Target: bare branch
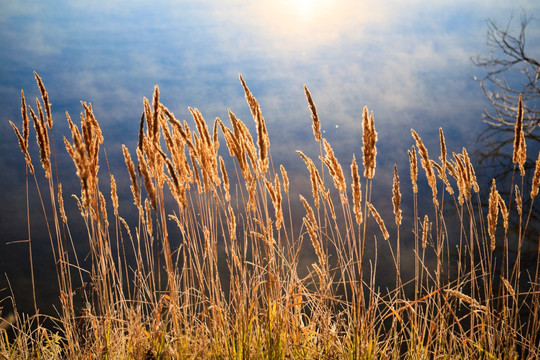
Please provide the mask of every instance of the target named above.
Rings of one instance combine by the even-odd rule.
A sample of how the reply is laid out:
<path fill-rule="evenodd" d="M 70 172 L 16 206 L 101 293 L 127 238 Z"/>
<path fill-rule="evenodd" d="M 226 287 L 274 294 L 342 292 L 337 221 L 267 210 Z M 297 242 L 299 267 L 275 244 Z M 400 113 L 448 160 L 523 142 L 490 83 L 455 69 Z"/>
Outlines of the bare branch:
<path fill-rule="evenodd" d="M 540 88 L 538 82 L 540 75 L 540 61 L 529 56 L 526 47 L 526 29 L 532 18 L 527 16 L 524 11 L 521 16 L 520 30 L 517 34 L 511 30 L 512 17 L 504 27 L 491 20 L 487 21 L 487 43 L 490 47 L 489 55 L 485 56 L 478 55 L 470 59 L 474 65 L 485 70 L 485 75 L 480 78 L 474 77 L 480 84 L 484 94 L 492 106 L 493 110 L 485 110 L 483 116 L 486 123 L 491 127 L 499 129 L 514 126 L 519 96 L 522 95 L 525 115 L 523 121 L 525 135 L 531 136 L 533 131 L 540 125 Z"/>

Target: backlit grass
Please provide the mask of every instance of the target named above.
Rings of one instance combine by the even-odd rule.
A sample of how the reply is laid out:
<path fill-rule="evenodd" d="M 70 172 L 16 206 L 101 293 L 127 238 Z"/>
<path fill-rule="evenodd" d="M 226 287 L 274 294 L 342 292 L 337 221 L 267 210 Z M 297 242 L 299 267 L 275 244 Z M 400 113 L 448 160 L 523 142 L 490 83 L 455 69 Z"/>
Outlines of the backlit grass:
<path fill-rule="evenodd" d="M 272 161 L 269 136 L 258 101 L 240 77 L 257 132 L 253 136 L 246 125 L 230 110 L 228 121 L 207 122 L 199 110 L 190 108 L 192 122 L 180 121 L 161 103 L 157 85 L 151 100 L 144 99 L 137 148 L 122 147 L 126 168 L 109 170 L 103 159 L 103 135 L 90 103 L 83 103 L 80 126 L 66 113 L 71 134 L 64 138 L 65 149 L 73 160 L 81 190 L 75 197 L 86 228 L 90 256 L 89 266 L 82 266 L 69 231 L 70 218 L 64 211 L 64 196 L 51 145 L 54 127 L 48 95 L 40 78 L 35 74 L 42 98 L 29 106 L 22 94 L 22 128 L 12 125 L 25 158 L 30 178 L 44 172 L 48 186 L 41 194 L 52 206 L 45 206 L 61 304 L 57 315 L 39 315 L 37 303 L 34 317 L 17 313 L 0 331 L 0 358 L 141 359 L 211 358 L 242 359 L 354 359 L 397 358 L 414 359 L 457 358 L 538 358 L 540 293 L 538 253 L 532 273 L 522 262 L 523 243 L 528 234 L 531 211 L 540 182 L 540 153 L 530 189 L 524 183 L 526 146 L 521 127 L 522 107 L 518 108 L 514 147 L 515 176 L 510 198 L 501 197 L 493 180 L 487 208 L 483 208 L 473 165 L 466 150 L 449 154 L 440 129 L 441 155 L 434 159 L 415 130 L 411 132 L 410 163 L 379 171 L 394 171 L 393 185 L 386 199 L 371 199 L 376 174 L 377 138 L 374 115 L 364 107 L 362 149 L 349 163 L 337 160 L 331 145 L 323 136 L 314 100 L 305 87 L 315 141 L 319 146 L 319 157 L 310 158 L 300 150 L 295 155 L 305 163 L 305 189 L 290 189 L 287 169 Z M 376 287 L 377 274 L 365 247 L 373 242 L 386 242 L 393 262 L 385 268 L 395 274 L 395 288 L 383 291 Z M 138 221 L 132 224 L 123 217 L 117 194 L 117 180 L 112 173 L 129 179 Z M 410 281 L 402 277 L 402 261 L 405 257 L 414 263 L 414 277 Z M 39 153 L 29 154 L 30 122 L 35 130 Z M 413 232 L 413 248 L 403 249 L 400 236 Z M 394 217 L 385 220 L 376 208 L 392 207 Z M 413 204 L 402 206 L 402 192 L 412 192 Z M 84 283 L 82 305 L 78 305 L 74 293 Z M 426 181 L 430 192 L 419 193 L 417 182 Z M 399 180 L 410 176 L 412 188 L 404 188 Z M 509 218 L 516 218 L 517 229 L 509 228 Z M 528 209 L 522 206 L 526 197 L 533 198 Z M 306 270 L 303 259 L 314 259 Z M 7 326 L 12 326 L 14 337 L 8 337 Z"/>

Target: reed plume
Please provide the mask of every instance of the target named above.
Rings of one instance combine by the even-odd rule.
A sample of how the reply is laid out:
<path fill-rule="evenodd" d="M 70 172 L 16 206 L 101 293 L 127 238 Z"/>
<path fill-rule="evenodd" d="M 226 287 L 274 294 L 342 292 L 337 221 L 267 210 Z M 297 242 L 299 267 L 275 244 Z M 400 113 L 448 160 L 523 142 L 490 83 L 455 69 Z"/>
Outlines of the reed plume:
<path fill-rule="evenodd" d="M 463 293 L 456 290 L 450 289 L 446 289 L 446 293 L 455 297 L 460 300 L 469 304 L 473 307 L 477 309 L 482 311 L 487 312 L 488 310 L 486 306 L 482 305 L 477 301 L 469 296 L 464 294 Z"/>
<path fill-rule="evenodd" d="M 322 137 L 321 132 L 321 126 L 316 107 L 312 99 L 312 98 L 311 94 L 306 85 L 304 85 L 304 91 L 308 102 L 311 115 L 313 121 L 312 124 L 313 134 L 317 142 L 320 142 Z"/>
<path fill-rule="evenodd" d="M 374 116 L 372 112 L 370 116 L 367 107 L 363 107 L 363 134 L 362 138 L 363 142 L 362 153 L 363 151 L 364 177 L 368 179 L 373 179 L 375 173 L 377 148 L 376 150 L 377 135 L 374 124 Z"/>
<path fill-rule="evenodd" d="M 157 211 L 157 202 L 155 186 L 154 185 L 148 169 L 148 165 L 146 161 L 143 153 L 137 148 L 138 167 L 143 177 L 145 186 L 147 193 L 150 198 L 152 207 Z"/>
<path fill-rule="evenodd" d="M 487 217 L 488 225 L 488 233 L 490 237 L 491 243 L 490 241 L 491 246 L 490 247 L 491 251 L 495 251 L 495 244 L 496 242 L 495 233 L 497 222 L 498 213 L 499 209 L 498 202 L 499 195 L 496 186 L 495 179 L 493 179 L 492 184 L 491 191 L 489 197 L 488 213 Z"/>
<path fill-rule="evenodd" d="M 422 249 L 426 249 L 427 245 L 428 234 L 429 228 L 429 219 L 427 213 L 424 217 L 422 229 L 423 229 L 422 236 Z"/>
<path fill-rule="evenodd" d="M 440 160 L 441 162 L 440 169 L 438 169 L 439 178 L 441 179 L 446 186 L 446 191 L 451 195 L 455 194 L 454 193 L 453 189 L 448 180 L 446 173 L 448 161 L 447 160 L 447 151 L 445 139 L 444 134 L 442 128 L 439 128 L 439 133 L 441 152 Z"/>
<path fill-rule="evenodd" d="M 281 225 L 283 221 L 283 215 L 281 203 L 282 198 L 281 195 L 281 189 L 278 175 L 275 173 L 275 183 L 274 185 L 269 181 L 265 178 L 264 181 L 272 202 L 275 211 L 276 221 L 275 225 L 277 230 L 281 230 Z"/>
<path fill-rule="evenodd" d="M 302 158 L 306 164 L 308 169 L 310 173 L 310 178 L 312 189 L 312 194 L 316 208 L 319 208 L 319 195 L 318 197 L 319 189 L 319 185 L 321 188 L 321 192 L 324 192 L 324 187 L 320 178 L 318 171 L 315 166 L 312 160 L 305 155 L 301 150 L 297 150 L 297 152 Z"/>
<path fill-rule="evenodd" d="M 96 201 L 95 193 L 98 183 L 99 159 L 99 149 L 104 140 L 98 123 L 94 116 L 91 104 L 81 102 L 85 112 L 80 114 L 81 124 L 79 129 L 73 122 L 66 111 L 66 116 L 72 136 L 73 145 L 64 136 L 64 144 L 74 163 L 77 170 L 77 175 L 80 179 L 81 183 L 81 197 L 84 207 L 88 208 L 92 202 Z"/>
<path fill-rule="evenodd" d="M 145 212 L 146 216 L 144 221 L 146 225 L 146 229 L 148 236 L 152 238 L 153 234 L 153 225 L 151 213 L 150 201 L 148 201 L 148 197 L 146 200 L 145 198 Z"/>
<path fill-rule="evenodd" d="M 329 170 L 330 174 L 332 177 L 336 188 L 340 193 L 344 194 L 346 191 L 346 184 L 342 168 L 334 154 L 333 150 L 330 144 L 323 138 L 323 145 L 326 153 L 325 158 L 322 159 L 326 165 Z"/>
<path fill-rule="evenodd" d="M 53 124 L 51 110 L 51 106 L 49 100 L 48 93 L 46 90 L 42 80 L 40 76 L 34 70 L 34 75 L 37 83 L 40 90 L 40 92 L 45 109 L 47 117 L 47 122 L 49 129 L 52 129 Z"/>
<path fill-rule="evenodd" d="M 514 131 L 513 161 L 513 163 L 520 165 L 519 166 L 520 171 L 522 178 L 525 173 L 524 166 L 526 159 L 526 146 L 524 134 L 523 129 L 523 111 L 522 96 L 520 95 L 519 97 L 516 123 Z"/>
<path fill-rule="evenodd" d="M 517 210 L 519 215 L 521 216 L 523 211 L 523 200 L 520 192 L 519 187 L 516 183 L 515 185 L 515 198 Z"/>
<path fill-rule="evenodd" d="M 313 229 L 313 230 L 317 231 L 318 229 L 318 225 L 317 227 L 318 222 L 316 220 L 315 215 L 313 210 L 305 198 L 301 195 L 299 195 L 302 203 L 306 211 L 307 215 L 306 219 L 310 222 Z"/>
<path fill-rule="evenodd" d="M 318 238 L 315 228 L 314 229 L 315 224 L 310 222 L 305 216 L 303 221 L 308 231 L 312 245 L 314 248 L 319 264 L 324 268 L 326 263 L 323 248 Z M 319 278 L 324 278 L 323 274 L 318 272 L 319 274 Z"/>
<path fill-rule="evenodd" d="M 106 208 L 106 201 L 104 196 L 101 191 L 98 191 L 98 195 L 100 208 L 101 215 L 100 216 L 103 222 L 103 232 L 105 238 L 106 236 L 105 234 L 109 226 L 108 216 Z"/>
<path fill-rule="evenodd" d="M 289 180 L 286 169 L 285 168 L 283 165 L 280 165 L 280 171 L 282 176 L 284 192 L 287 194 L 289 193 Z"/>
<path fill-rule="evenodd" d="M 470 193 L 469 186 L 467 186 L 468 181 L 467 177 L 468 173 L 465 168 L 464 162 L 462 158 L 461 154 L 453 153 L 454 161 L 452 168 L 455 170 L 450 172 L 455 178 L 457 182 L 458 186 L 458 203 L 463 206 L 464 198 L 468 200 L 470 199 Z"/>
<path fill-rule="evenodd" d="M 111 198 L 113 206 L 114 215 L 117 216 L 119 215 L 118 211 L 119 205 L 118 201 L 117 188 L 115 177 L 111 174 L 110 176 L 111 194 Z"/>
<path fill-rule="evenodd" d="M 389 239 L 389 234 L 387 230 L 383 220 L 380 215 L 375 208 L 371 203 L 367 203 L 371 213 L 375 219 L 382 233 L 385 240 Z"/>
<path fill-rule="evenodd" d="M 506 232 L 507 229 L 508 231 L 509 221 L 509 212 L 507 207 L 505 203 L 500 194 L 498 194 L 498 200 L 497 198 L 499 209 L 500 209 L 503 220 L 503 226 Z"/>
<path fill-rule="evenodd" d="M 533 199 L 537 196 L 539 190 L 540 184 L 540 150 L 536 161 L 534 174 L 533 177 L 530 196 L 532 200 Z"/>
<path fill-rule="evenodd" d="M 131 181 L 130 188 L 134 199 L 134 203 L 141 213 L 142 208 L 140 190 L 137 179 L 137 176 L 135 171 L 135 167 L 128 149 L 125 145 L 122 145 L 123 154 L 124 158 Z"/>
<path fill-rule="evenodd" d="M 34 128 L 36 132 L 36 139 L 40 153 L 40 160 L 45 173 L 46 178 L 51 179 L 52 176 L 51 171 L 50 156 L 51 152 L 50 149 L 49 138 L 47 128 L 43 114 L 41 110 L 41 106 L 38 99 L 36 99 L 36 103 L 39 111 L 40 119 L 29 105 L 28 109 L 30 110 L 30 115 L 33 121 Z"/>
<path fill-rule="evenodd" d="M 228 225 L 229 223 L 229 235 L 231 240 L 235 240 L 236 238 L 236 217 L 232 208 L 229 203 L 228 209 L 229 217 Z"/>
<path fill-rule="evenodd" d="M 23 155 L 24 153 L 26 163 L 31 173 L 34 174 L 34 169 L 30 155 L 28 151 L 29 125 L 29 120 L 27 111 L 27 107 L 23 91 L 21 89 L 21 105 L 22 127 L 22 136 L 19 130 L 13 122 L 9 121 L 10 124 L 13 129 L 18 140 L 19 146 Z"/>
<path fill-rule="evenodd" d="M 220 155 L 219 159 L 220 163 L 220 168 L 222 176 L 223 182 L 223 186 L 225 190 L 225 198 L 228 203 L 230 200 L 230 192 L 229 194 L 230 187 L 229 180 L 224 161 L 222 157 Z"/>
<path fill-rule="evenodd" d="M 400 187 L 398 186 L 400 185 L 399 178 L 397 170 L 397 165 L 394 164 L 393 190 L 393 195 L 392 200 L 393 206 L 393 210 L 395 217 L 395 222 L 397 226 L 401 226 L 402 216 L 402 210 L 400 209 L 401 199 Z"/>
<path fill-rule="evenodd" d="M 501 277 L 501 279 L 503 283 L 505 288 L 509 295 L 513 298 L 515 298 L 516 294 L 515 290 L 514 289 L 508 280 L 503 277 Z"/>
<path fill-rule="evenodd" d="M 241 75 L 239 77 L 245 92 L 245 96 L 251 111 L 254 120 L 256 124 L 258 139 L 257 143 L 259 148 L 259 168 L 261 173 L 266 173 L 268 166 L 268 148 L 270 144 L 265 122 L 259 105 L 256 99 L 250 91 Z"/>
<path fill-rule="evenodd" d="M 57 196 L 58 200 L 58 204 L 61 217 L 62 220 L 64 224 L 67 224 L 68 220 L 65 212 L 63 196 L 62 189 L 62 185 L 60 184 L 58 184 L 58 194 Z"/>
<path fill-rule="evenodd" d="M 415 131 L 412 128 L 411 131 L 412 135 L 415 140 L 421 156 L 421 163 L 425 171 L 428 182 L 430 187 L 432 191 L 433 199 L 433 203 L 438 207 L 436 178 L 430 161 L 427 148 L 424 145 L 421 139 Z"/>
<path fill-rule="evenodd" d="M 353 203 L 353 211 L 355 215 L 356 224 L 360 225 L 362 223 L 363 219 L 362 209 L 361 202 L 362 197 L 361 188 L 360 178 L 358 170 L 358 166 L 356 162 L 354 154 L 353 153 L 353 157 L 351 165 L 352 185 Z"/>
<path fill-rule="evenodd" d="M 465 148 L 463 147 L 462 151 L 462 155 L 465 163 L 464 165 L 467 172 L 468 186 L 473 189 L 474 192 L 477 193 L 479 192 L 479 187 L 474 169 L 467 152 Z"/>
<path fill-rule="evenodd" d="M 409 161 L 410 167 L 410 176 L 414 195 L 418 193 L 417 180 L 417 176 L 418 172 L 417 167 L 417 162 L 416 151 L 414 145 L 413 145 L 410 150 L 408 150 Z"/>

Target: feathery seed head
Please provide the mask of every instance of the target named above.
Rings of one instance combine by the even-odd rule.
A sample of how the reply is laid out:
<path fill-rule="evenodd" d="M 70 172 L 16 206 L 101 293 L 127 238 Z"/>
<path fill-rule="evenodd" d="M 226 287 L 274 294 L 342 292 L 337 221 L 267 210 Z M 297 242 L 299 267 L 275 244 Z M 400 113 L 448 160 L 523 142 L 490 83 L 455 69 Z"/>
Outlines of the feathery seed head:
<path fill-rule="evenodd" d="M 360 178 L 358 170 L 358 166 L 356 162 L 354 154 L 353 153 L 353 157 L 351 165 L 352 186 L 353 200 L 353 210 L 355 215 L 355 219 L 358 225 L 362 224 L 363 216 L 361 206 L 361 196 L 362 198 Z"/>
<path fill-rule="evenodd" d="M 376 165 L 376 157 L 377 151 L 376 147 L 377 137 L 377 132 L 375 131 L 374 120 L 374 116 L 372 112 L 370 116 L 367 107 L 363 107 L 363 134 L 362 138 L 363 142 L 362 152 L 363 151 L 364 177 L 371 179 L 374 177 Z"/>
<path fill-rule="evenodd" d="M 421 139 L 417 133 L 412 129 L 411 130 L 412 135 L 415 140 L 421 156 L 421 164 L 425 171 L 428 182 L 432 190 L 433 199 L 433 203 L 438 207 L 436 178 L 429 157 L 427 148 L 424 145 Z"/>
<path fill-rule="evenodd" d="M 313 133 L 315 138 L 317 142 L 320 142 L 322 137 L 321 132 L 321 126 L 317 112 L 317 110 L 312 98 L 311 94 L 306 85 L 304 85 L 304 90 L 309 106 L 313 123 L 312 122 Z"/>
<path fill-rule="evenodd" d="M 533 177 L 530 196 L 532 200 L 533 199 L 537 196 L 539 190 L 540 184 L 540 150 L 536 161 L 534 174 Z"/>
<path fill-rule="evenodd" d="M 289 192 L 289 181 L 286 169 L 285 168 L 283 165 L 280 165 L 280 170 L 282 177 L 284 190 L 287 195 Z"/>
<path fill-rule="evenodd" d="M 523 111 L 522 96 L 520 95 L 519 97 L 516 123 L 514 131 L 513 161 L 514 163 L 519 165 L 520 172 L 522 177 L 525 175 L 524 166 L 526 159 L 526 146 L 524 134 L 523 129 Z"/>
<path fill-rule="evenodd" d="M 495 178 L 494 180 L 493 178 L 492 183 L 491 191 L 489 197 L 488 213 L 487 217 L 488 227 L 488 232 L 491 241 L 490 246 L 492 252 L 495 248 L 496 239 L 495 237 L 495 233 L 499 208 L 498 203 L 499 194 L 496 188 Z"/>
<path fill-rule="evenodd" d="M 383 221 L 380 215 L 375 208 L 371 203 L 367 203 L 371 213 L 375 219 L 382 233 L 385 240 L 389 239 L 389 234 Z"/>
<path fill-rule="evenodd" d="M 402 211 L 400 208 L 401 199 L 401 195 L 399 187 L 399 178 L 397 170 L 397 165 L 394 165 L 393 191 L 393 195 L 392 199 L 393 205 L 393 209 L 395 217 L 395 222 L 397 226 L 401 226 L 402 216 Z"/>
<path fill-rule="evenodd" d="M 422 249 L 426 249 L 427 245 L 428 234 L 429 228 L 429 219 L 427 213 L 424 217 L 423 226 L 422 225 L 423 230 L 422 235 Z"/>
<path fill-rule="evenodd" d="M 418 174 L 417 166 L 417 162 L 416 151 L 414 145 L 411 148 L 408 152 L 410 167 L 410 173 L 411 181 L 413 189 L 413 193 L 417 193 L 418 192 L 417 181 L 417 172 Z"/>
<path fill-rule="evenodd" d="M 323 144 L 326 154 L 325 158 L 323 160 L 327 166 L 331 175 L 333 178 L 335 187 L 343 194 L 346 192 L 346 184 L 342 168 L 334 154 L 333 150 L 330 145 L 326 140 L 327 139 L 323 139 Z"/>

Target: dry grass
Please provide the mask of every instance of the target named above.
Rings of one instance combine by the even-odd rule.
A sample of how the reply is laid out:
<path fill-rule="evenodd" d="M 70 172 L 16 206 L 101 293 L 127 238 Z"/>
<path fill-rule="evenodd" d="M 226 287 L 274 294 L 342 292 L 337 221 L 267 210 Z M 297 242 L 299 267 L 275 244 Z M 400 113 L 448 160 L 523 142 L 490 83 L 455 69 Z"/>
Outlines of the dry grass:
<path fill-rule="evenodd" d="M 60 177 L 51 160 L 53 125 L 49 96 L 41 79 L 35 74 L 42 100 L 36 99 L 37 112 L 22 99 L 22 130 L 12 125 L 31 174 L 36 177 L 28 147 L 29 113 L 32 118 L 51 201 L 47 215 L 61 304 L 57 316 L 40 315 L 28 316 L 16 313 L 9 323 L 15 334 L 9 339 L 4 322 L 0 328 L 0 358 L 139 359 L 221 358 L 240 359 L 338 359 L 539 358 L 540 294 L 538 255 L 535 269 L 526 268 L 521 259 L 532 207 L 538 191 L 540 154 L 534 171 L 530 202 L 523 201 L 526 188 L 512 184 L 513 198 L 504 200 L 492 183 L 487 216 L 483 210 L 473 166 L 465 149 L 448 160 L 444 135 L 440 129 L 441 155 L 438 162 L 431 159 L 421 137 L 412 129 L 415 144 L 409 152 L 413 202 L 409 207 L 401 201 L 404 184 L 400 184 L 397 165 L 387 202 L 371 198 L 377 153 L 374 115 L 363 109 L 363 178 L 359 173 L 356 158 L 352 157 L 350 186 L 329 142 L 322 136 L 320 122 L 311 93 L 304 87 L 313 122 L 313 134 L 319 146 L 320 168 L 307 154 L 297 151 L 306 165 L 305 183 L 311 182 L 311 197 L 290 198 L 289 178 L 283 165 L 275 172 L 265 123 L 257 100 L 240 77 L 258 134 L 255 143 L 246 125 L 229 110 L 230 128 L 219 119 L 209 125 L 199 110 L 190 108 L 194 126 L 181 122 L 161 103 L 157 86 L 151 101 L 144 99 L 137 149 L 122 149 L 138 219 L 134 225 L 120 216 L 126 204 L 119 202 L 116 175 L 99 176 L 102 134 L 91 105 L 83 102 L 80 129 L 67 114 L 72 141 L 64 139 L 66 150 L 73 160 L 82 190 L 77 202 L 88 233 L 91 267 L 82 269 L 69 232 L 69 216 L 65 211 Z M 375 287 L 377 258 L 366 258 L 366 245 L 374 239 L 388 244 L 394 264 L 385 264 L 385 272 L 395 269 L 396 287 L 384 292 Z M 432 191 L 432 209 L 418 208 L 417 151 Z M 516 124 L 516 162 L 523 177 L 524 137 Z M 412 230 L 414 246 L 408 250 L 400 248 L 400 226 Z M 395 227 L 388 230 L 378 209 L 392 204 Z M 413 259 L 414 278 L 402 280 L 403 258 Z M 74 300 L 74 289 L 85 282 L 82 307 Z M 110 200 L 100 191 L 100 181 L 110 181 Z M 438 194 L 434 167 L 447 191 Z M 519 217 L 518 228 L 509 230 L 508 216 Z M 291 213 L 297 202 L 302 204 L 306 215 Z M 220 150 L 219 137 L 223 136 L 229 157 Z M 497 227 L 499 209 L 504 221 L 503 230 Z M 460 193 L 456 196 L 451 188 L 454 181 Z M 44 327 L 44 319 L 52 320 L 53 326 Z M 306 272 L 304 259 L 313 259 Z M 471 189 L 478 195 L 474 202 Z"/>

